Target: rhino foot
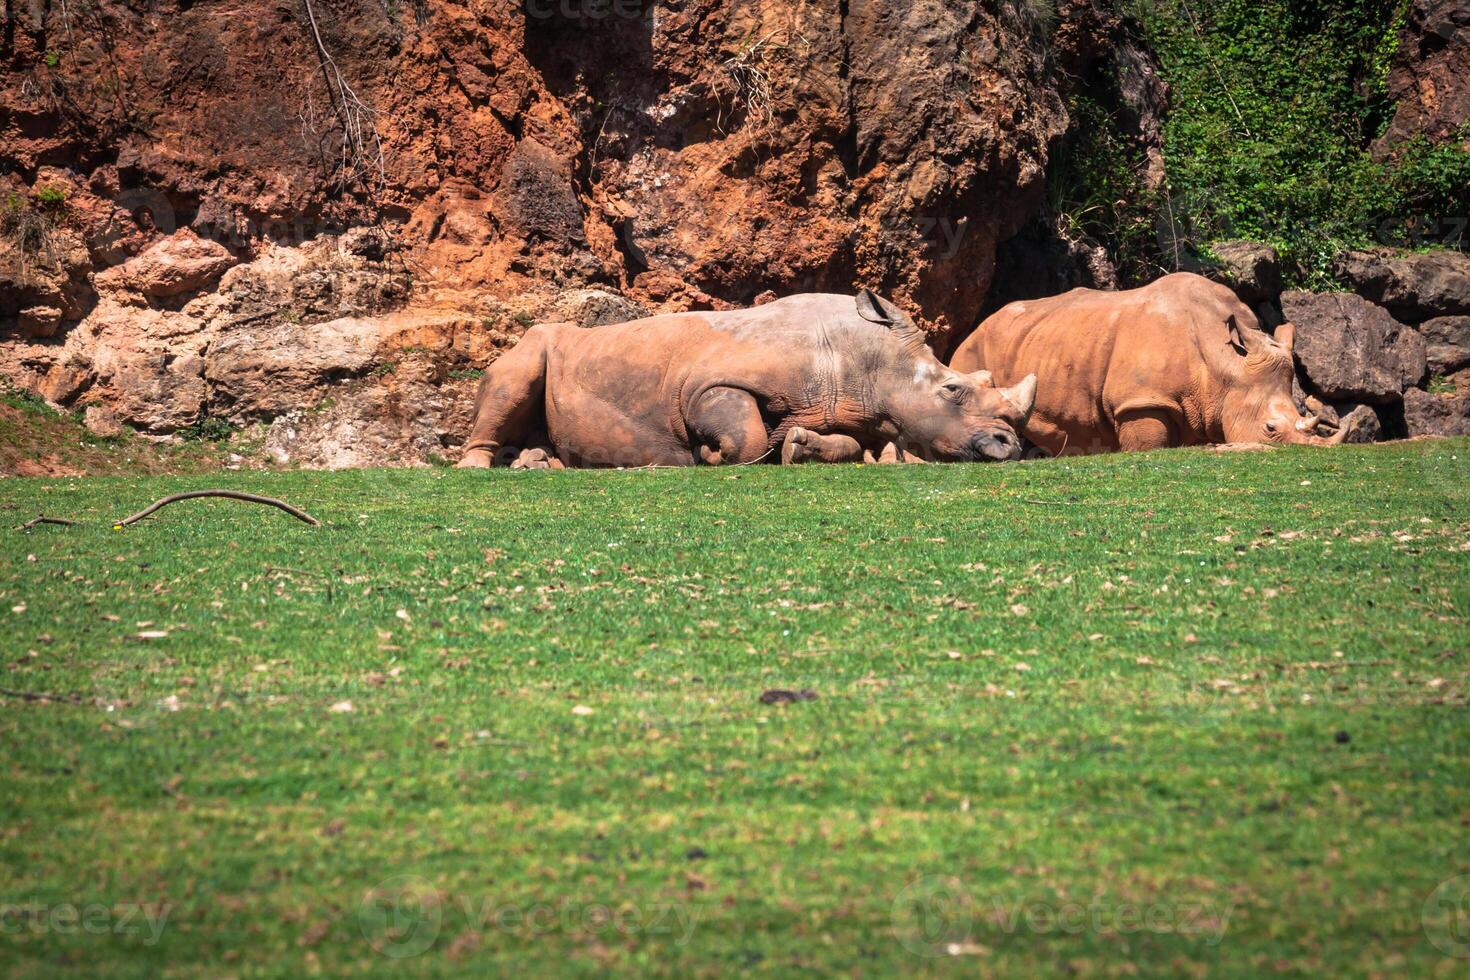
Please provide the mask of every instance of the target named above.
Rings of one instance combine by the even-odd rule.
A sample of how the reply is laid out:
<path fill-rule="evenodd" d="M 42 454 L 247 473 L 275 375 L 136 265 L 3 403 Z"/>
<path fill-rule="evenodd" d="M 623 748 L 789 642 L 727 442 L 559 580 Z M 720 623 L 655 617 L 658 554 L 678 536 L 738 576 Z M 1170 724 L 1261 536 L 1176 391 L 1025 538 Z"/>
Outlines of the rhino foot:
<path fill-rule="evenodd" d="M 853 437 L 839 434 L 822 435 L 797 425 L 791 429 L 782 445 L 781 459 L 782 465 L 793 465 L 814 462 L 835 463 L 863 461 L 863 448 Z"/>
<path fill-rule="evenodd" d="M 547 450 L 540 448 L 530 448 L 522 451 L 510 466 L 511 470 L 539 470 L 562 469 L 563 466 L 559 459 L 552 455 Z"/>
<path fill-rule="evenodd" d="M 802 427 L 798 426 L 792 428 L 787 435 L 781 450 L 781 465 L 792 465 L 806 462 L 813 457 L 809 444 L 811 438 L 814 434 Z"/>
<path fill-rule="evenodd" d="M 491 468 L 493 461 L 493 454 L 487 450 L 481 449 L 473 449 L 466 452 L 455 468 L 475 468 L 486 469 Z"/>

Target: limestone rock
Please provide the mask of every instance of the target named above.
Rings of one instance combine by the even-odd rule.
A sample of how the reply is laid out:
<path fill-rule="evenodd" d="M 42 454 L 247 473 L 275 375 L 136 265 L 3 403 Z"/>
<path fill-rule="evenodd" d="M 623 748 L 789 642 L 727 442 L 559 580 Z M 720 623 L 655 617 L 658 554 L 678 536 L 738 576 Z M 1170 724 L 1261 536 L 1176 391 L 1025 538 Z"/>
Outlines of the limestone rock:
<path fill-rule="evenodd" d="M 19 311 L 18 328 L 23 335 L 40 338 L 51 337 L 57 332 L 64 313 L 58 308 L 47 306 L 32 306 Z"/>
<path fill-rule="evenodd" d="M 1274 248 L 1266 244 L 1247 240 L 1235 240 L 1211 244 L 1210 250 L 1219 261 L 1218 265 L 1206 270 L 1205 274 L 1231 287 L 1243 302 L 1249 305 L 1277 299 L 1282 290 L 1282 278 L 1279 258 Z"/>
<path fill-rule="evenodd" d="M 138 256 L 98 274 L 95 281 L 99 291 L 129 292 L 150 298 L 160 299 L 195 293 L 212 288 L 226 271 L 236 264 L 235 258 L 219 243 L 198 237 L 192 232 L 185 230 L 158 242 Z"/>
<path fill-rule="evenodd" d="M 1397 148 L 1418 136 L 1437 144 L 1458 137 L 1470 112 L 1470 0 L 1415 0 L 1408 8 L 1407 22 L 1388 79 L 1388 95 L 1397 108 L 1385 135 L 1373 146 L 1374 156 L 1380 160 L 1392 155 Z"/>
<path fill-rule="evenodd" d="M 1344 440 L 1345 444 L 1363 444 L 1377 442 L 1382 437 L 1382 424 L 1377 414 L 1370 405 L 1358 405 L 1340 416 L 1339 425 L 1348 433 Z"/>
<path fill-rule="evenodd" d="M 587 289 L 571 291 L 559 297 L 550 320 L 573 322 L 585 328 L 626 322 L 646 317 L 652 314 L 645 307 L 621 295 L 604 290 Z"/>

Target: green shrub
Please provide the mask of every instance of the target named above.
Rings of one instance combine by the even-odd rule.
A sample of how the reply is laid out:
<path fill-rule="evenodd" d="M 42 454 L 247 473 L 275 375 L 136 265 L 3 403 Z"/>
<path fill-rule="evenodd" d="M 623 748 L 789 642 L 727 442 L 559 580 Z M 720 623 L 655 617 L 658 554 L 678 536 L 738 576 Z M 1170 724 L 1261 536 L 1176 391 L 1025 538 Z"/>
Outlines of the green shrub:
<path fill-rule="evenodd" d="M 189 441 L 199 441 L 218 442 L 228 439 L 234 432 L 234 428 L 224 419 L 211 416 L 203 416 L 193 424 L 181 430 L 178 435 Z"/>
<path fill-rule="evenodd" d="M 67 190 L 63 187 L 48 185 L 36 189 L 32 196 L 37 206 L 49 210 L 57 210 L 64 207 L 67 199 Z"/>

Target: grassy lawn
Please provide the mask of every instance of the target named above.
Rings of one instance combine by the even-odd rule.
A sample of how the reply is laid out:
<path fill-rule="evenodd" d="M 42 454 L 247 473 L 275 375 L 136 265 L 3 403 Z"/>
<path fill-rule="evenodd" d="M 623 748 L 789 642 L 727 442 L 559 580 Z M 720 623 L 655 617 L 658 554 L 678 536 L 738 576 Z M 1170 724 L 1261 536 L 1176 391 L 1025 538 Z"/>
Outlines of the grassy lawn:
<path fill-rule="evenodd" d="M 0 481 L 0 687 L 0 965 L 13 974 L 298 976 L 309 972 L 590 974 L 609 967 L 671 975 L 812 970 L 879 974 L 1200 973 L 1464 974 L 1470 935 L 1456 916 L 1470 862 L 1470 440 L 1224 455 L 1189 451 L 998 466 L 752 468 L 645 472 L 473 473 L 439 470 Z M 284 497 L 325 521 L 313 529 L 272 510 L 224 501 L 188 501 L 122 532 L 107 523 L 170 491 L 226 485 Z M 41 509 L 91 524 L 9 530 Z M 815 700 L 762 704 L 771 689 L 815 692 Z"/>

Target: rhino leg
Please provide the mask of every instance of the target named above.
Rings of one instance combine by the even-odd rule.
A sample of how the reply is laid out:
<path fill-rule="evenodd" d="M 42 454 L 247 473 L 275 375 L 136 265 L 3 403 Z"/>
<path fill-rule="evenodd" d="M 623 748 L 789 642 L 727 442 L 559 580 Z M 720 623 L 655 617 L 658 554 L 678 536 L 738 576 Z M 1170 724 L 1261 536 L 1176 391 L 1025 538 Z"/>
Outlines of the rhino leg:
<path fill-rule="evenodd" d="M 1164 409 L 1140 409 L 1118 414 L 1117 427 L 1119 447 L 1124 452 L 1152 450 L 1177 446 L 1179 442 L 1175 435 L 1173 417 Z"/>
<path fill-rule="evenodd" d="M 698 461 L 711 465 L 757 462 L 769 453 L 769 435 L 755 398 L 746 391 L 728 387 L 714 387 L 702 394 L 691 409 L 685 424 Z"/>
<path fill-rule="evenodd" d="M 549 325 L 537 325 L 530 328 L 515 347 L 500 357 L 487 371 L 478 389 L 474 424 L 458 466 L 462 468 L 489 468 L 503 447 L 521 444 L 524 436 L 533 428 L 543 423 L 547 352 L 554 339 L 554 328 Z"/>
<path fill-rule="evenodd" d="M 784 466 L 811 462 L 828 463 L 862 462 L 864 458 L 864 448 L 852 437 L 840 434 L 822 435 L 797 425 L 789 431 L 783 444 L 780 460 Z"/>

